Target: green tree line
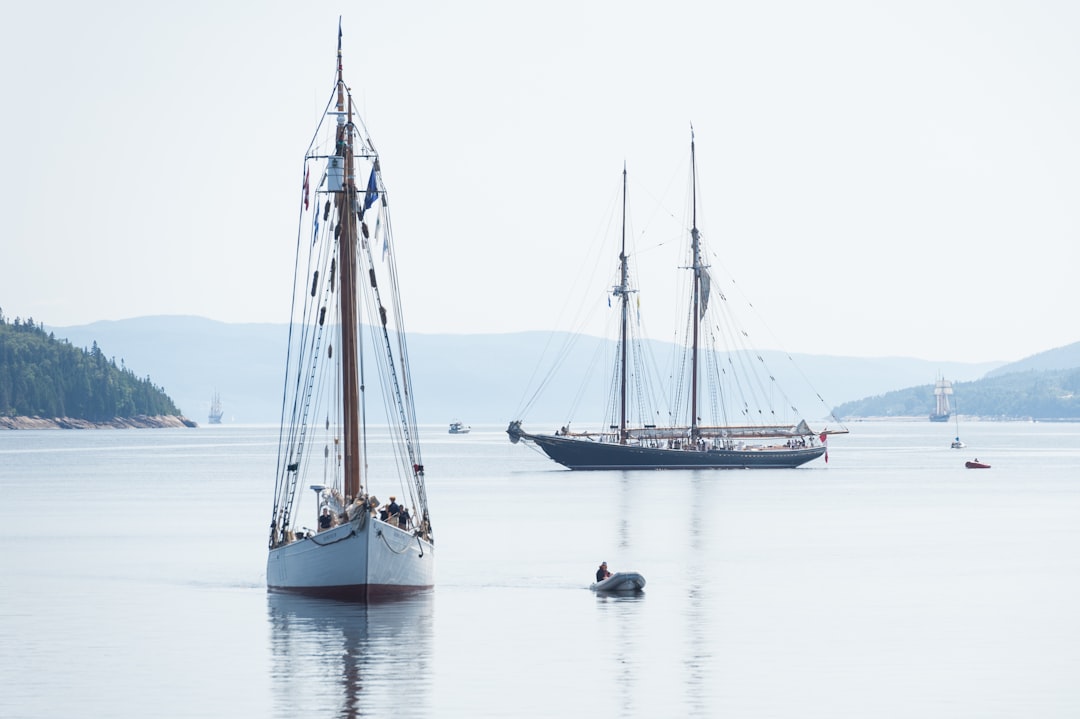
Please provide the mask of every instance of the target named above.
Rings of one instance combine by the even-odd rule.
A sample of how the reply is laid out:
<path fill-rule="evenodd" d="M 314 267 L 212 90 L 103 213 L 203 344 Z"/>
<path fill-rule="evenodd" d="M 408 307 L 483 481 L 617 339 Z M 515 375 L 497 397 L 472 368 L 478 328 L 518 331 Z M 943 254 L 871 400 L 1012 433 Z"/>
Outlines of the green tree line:
<path fill-rule="evenodd" d="M 1023 371 L 993 376 L 970 382 L 954 383 L 950 403 L 953 413 L 990 418 L 1011 419 L 1080 420 L 1080 368 Z M 928 416 L 936 408 L 932 383 L 838 405 L 833 411 L 837 417 L 899 417 Z"/>
<path fill-rule="evenodd" d="M 8 322 L 0 311 L 0 414 L 8 416 L 66 417 L 97 421 L 107 421 L 117 417 L 180 415 L 179 410 L 163 390 L 152 383 L 149 376 L 140 379 L 130 370 L 105 357 L 95 341 L 89 350 L 74 347 L 65 340 L 58 340 L 31 319 Z"/>

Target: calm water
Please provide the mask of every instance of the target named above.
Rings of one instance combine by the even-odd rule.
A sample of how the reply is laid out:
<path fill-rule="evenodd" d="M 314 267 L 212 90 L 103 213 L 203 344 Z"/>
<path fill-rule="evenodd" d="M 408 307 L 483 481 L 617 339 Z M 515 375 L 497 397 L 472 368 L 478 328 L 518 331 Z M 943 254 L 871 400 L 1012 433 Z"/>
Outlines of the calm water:
<path fill-rule="evenodd" d="M 830 439 L 830 459 L 798 470 L 571 473 L 505 438 L 500 425 L 457 437 L 432 426 L 424 439 L 438 555 L 437 589 L 408 601 L 364 607 L 266 595 L 264 569 L 277 436 L 273 428 L 219 426 L 188 430 L 0 432 L 0 717 L 402 716 L 407 717 L 603 716 L 648 717 L 1078 717 L 1080 707 L 1080 424 L 971 423 L 961 427 L 968 449 L 949 450 L 953 426 L 922 423 L 854 423 L 851 435 Z M 649 585 L 638 598 L 604 599 L 586 589 L 599 561 L 644 573 Z M 962 461 L 976 456 L 994 465 L 990 470 L 964 470 Z"/>

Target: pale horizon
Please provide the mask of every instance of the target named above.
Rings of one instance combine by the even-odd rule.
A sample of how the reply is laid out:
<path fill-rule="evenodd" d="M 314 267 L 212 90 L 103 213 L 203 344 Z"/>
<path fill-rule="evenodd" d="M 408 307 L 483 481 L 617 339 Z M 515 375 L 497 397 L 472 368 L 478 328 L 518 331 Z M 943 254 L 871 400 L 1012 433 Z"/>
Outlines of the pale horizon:
<path fill-rule="evenodd" d="M 503 334 L 523 331 L 604 333 L 603 322 L 578 319 L 605 302 L 615 258 L 607 249 L 625 162 L 630 177 L 631 260 L 639 274 L 644 324 L 653 339 L 671 339 L 678 244 L 685 242 L 690 126 L 695 129 L 700 185 L 698 220 L 728 299 L 753 307 L 765 329 L 754 345 L 793 353 L 859 357 L 910 357 L 953 362 L 1009 362 L 1080 341 L 1073 323 L 1080 181 L 1079 6 L 1064 2 L 911 3 L 891 0 L 867 5 L 833 2 L 702 6 L 698 3 L 413 4 L 366 7 L 342 18 L 345 75 L 383 160 L 410 333 Z M 8 111 L 0 120 L 9 170 L 0 181 L 0 206 L 13 221 L 4 235 L 0 303 L 4 314 L 62 327 L 157 315 L 188 315 L 232 323 L 287 323 L 303 153 L 332 86 L 340 6 L 319 0 L 305 5 L 194 2 L 181 7 L 130 2 L 20 6 L 9 11 L 0 65 Z"/>

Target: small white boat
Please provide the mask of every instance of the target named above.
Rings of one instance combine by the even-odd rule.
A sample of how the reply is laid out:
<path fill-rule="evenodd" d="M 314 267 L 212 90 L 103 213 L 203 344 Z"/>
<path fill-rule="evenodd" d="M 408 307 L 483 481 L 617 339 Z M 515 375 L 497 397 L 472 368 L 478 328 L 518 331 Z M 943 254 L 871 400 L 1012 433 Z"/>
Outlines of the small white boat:
<path fill-rule="evenodd" d="M 449 434 L 464 434 L 469 433 L 471 428 L 459 421 L 455 421 L 449 424 Z"/>
<path fill-rule="evenodd" d="M 603 580 L 590 585 L 590 589 L 597 592 L 611 593 L 618 592 L 624 593 L 641 591 L 646 584 L 646 580 L 640 573 L 634 572 L 618 572 Z"/>

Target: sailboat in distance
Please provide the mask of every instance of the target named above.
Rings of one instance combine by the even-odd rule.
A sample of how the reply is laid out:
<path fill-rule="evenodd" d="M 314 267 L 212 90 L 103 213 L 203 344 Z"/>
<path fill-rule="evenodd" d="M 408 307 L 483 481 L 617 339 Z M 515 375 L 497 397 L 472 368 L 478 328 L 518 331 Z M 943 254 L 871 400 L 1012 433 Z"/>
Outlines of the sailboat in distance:
<path fill-rule="evenodd" d="M 953 394 L 952 382 L 943 378 L 939 378 L 935 383 L 934 389 L 935 403 L 935 409 L 929 416 L 930 422 L 946 422 L 950 417 L 952 412 L 949 401 L 949 396 Z"/>
<path fill-rule="evenodd" d="M 215 390 L 212 396 L 209 413 L 208 420 L 210 424 L 222 424 L 223 412 L 220 394 Z"/>
<path fill-rule="evenodd" d="M 568 422 L 552 434 L 526 433 L 520 419 L 511 421 L 506 431 L 512 443 L 524 442 L 538 448 L 556 462 L 573 470 L 743 468 L 793 468 L 827 455 L 827 435 L 848 432 L 843 426 L 813 430 L 804 418 L 783 420 L 775 410 L 751 407 L 751 399 L 764 400 L 777 394 L 769 384 L 774 381 L 772 375 L 759 379 L 741 378 L 738 365 L 753 357 L 735 352 L 724 357 L 712 348 L 719 335 L 732 330 L 713 319 L 716 305 L 727 300 L 713 283 L 707 253 L 697 223 L 697 177 L 694 139 L 691 131 L 691 207 L 688 264 L 680 269 L 690 272 L 689 303 L 682 354 L 681 368 L 671 392 L 666 415 L 656 410 L 644 356 L 633 336 L 639 313 L 631 312 L 632 276 L 626 245 L 627 208 L 625 167 L 623 171 L 622 233 L 617 282 L 610 293 L 618 301 L 619 325 L 612 393 L 604 428 L 598 431 L 577 431 Z M 660 417 L 674 418 L 668 423 L 661 423 Z M 713 423 L 702 420 L 711 415 Z"/>
<path fill-rule="evenodd" d="M 952 410 L 956 428 L 956 435 L 950 446 L 954 449 L 961 449 L 966 447 L 966 444 L 960 439 L 959 422 L 959 414 L 955 407 Z"/>
<path fill-rule="evenodd" d="M 305 155 L 292 309 L 267 568 L 268 589 L 350 600 L 361 600 L 434 586 L 434 541 L 417 428 L 391 224 L 379 157 L 358 113 L 344 78 L 339 24 L 336 80 L 323 116 Z M 371 403 L 384 412 L 385 425 L 374 435 L 376 408 L 368 409 L 367 395 L 374 393 Z"/>

